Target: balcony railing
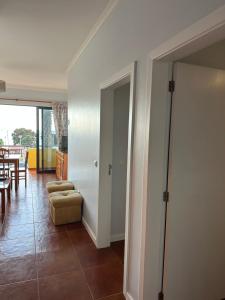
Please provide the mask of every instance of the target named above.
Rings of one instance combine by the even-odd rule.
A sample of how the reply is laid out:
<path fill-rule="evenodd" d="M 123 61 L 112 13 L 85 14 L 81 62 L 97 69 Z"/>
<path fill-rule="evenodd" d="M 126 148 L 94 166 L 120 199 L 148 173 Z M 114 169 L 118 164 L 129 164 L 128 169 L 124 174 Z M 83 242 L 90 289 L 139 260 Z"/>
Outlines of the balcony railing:
<path fill-rule="evenodd" d="M 24 155 L 25 151 L 29 148 L 28 147 L 13 145 L 4 145 L 1 147 L 3 147 L 7 149 L 8 149 L 10 154 L 17 154 Z"/>
<path fill-rule="evenodd" d="M 0 147 L 3 147 L 9 150 L 9 154 L 12 155 L 16 154 L 21 156 L 21 160 L 24 160 L 26 151 L 30 152 L 29 153 L 28 160 L 28 168 L 31 169 L 36 169 L 37 167 L 37 151 L 36 147 L 30 147 L 15 145 L 4 145 Z M 44 164 L 46 167 L 47 168 L 53 168 L 53 170 L 56 166 L 56 149 L 52 148 L 45 148 L 44 151 Z M 40 160 L 42 159 L 41 154 L 43 153 L 40 153 Z"/>

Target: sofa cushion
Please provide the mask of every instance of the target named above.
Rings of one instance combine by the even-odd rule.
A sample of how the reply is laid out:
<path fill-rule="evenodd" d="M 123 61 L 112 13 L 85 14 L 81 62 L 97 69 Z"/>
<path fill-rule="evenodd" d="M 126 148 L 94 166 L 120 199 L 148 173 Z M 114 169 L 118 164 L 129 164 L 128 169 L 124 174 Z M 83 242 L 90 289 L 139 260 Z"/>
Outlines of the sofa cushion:
<path fill-rule="evenodd" d="M 61 180 L 63 181 L 56 181 L 48 182 L 46 185 L 46 187 L 49 193 L 60 191 L 73 190 L 74 190 L 74 186 L 72 182 L 65 180 Z"/>
<path fill-rule="evenodd" d="M 76 191 L 69 190 L 67 191 L 63 191 L 51 193 L 49 196 L 49 201 L 54 208 L 70 207 L 73 206 L 81 205 L 83 200 L 81 195 Z"/>

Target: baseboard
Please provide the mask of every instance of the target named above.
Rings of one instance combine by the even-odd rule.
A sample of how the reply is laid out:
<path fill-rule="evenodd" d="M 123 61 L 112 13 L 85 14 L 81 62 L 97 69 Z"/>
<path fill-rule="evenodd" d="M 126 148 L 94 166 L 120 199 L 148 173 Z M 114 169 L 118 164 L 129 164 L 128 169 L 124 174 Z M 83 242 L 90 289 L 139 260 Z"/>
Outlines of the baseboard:
<path fill-rule="evenodd" d="M 134 300 L 132 296 L 127 292 L 126 295 L 126 300 Z"/>
<path fill-rule="evenodd" d="M 111 236 L 111 242 L 122 241 L 120 240 L 125 240 L 125 234 L 123 233 L 119 234 L 115 234 Z"/>
<path fill-rule="evenodd" d="M 92 240 L 96 247 L 97 247 L 97 242 L 96 237 L 94 233 L 84 218 L 83 216 L 82 218 L 82 222 L 84 226 Z"/>

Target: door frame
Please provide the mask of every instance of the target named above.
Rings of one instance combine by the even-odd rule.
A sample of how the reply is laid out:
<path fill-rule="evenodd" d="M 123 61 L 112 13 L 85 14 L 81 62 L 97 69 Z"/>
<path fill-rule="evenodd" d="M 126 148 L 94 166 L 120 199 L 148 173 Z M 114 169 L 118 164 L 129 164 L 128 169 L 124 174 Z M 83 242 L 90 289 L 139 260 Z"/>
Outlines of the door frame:
<path fill-rule="evenodd" d="M 169 107 L 167 102 L 168 98 L 168 84 L 162 89 L 155 92 L 155 78 L 163 79 L 167 78 L 167 84 L 171 77 L 171 64 L 178 60 L 210 45 L 220 40 L 225 39 L 225 4 L 223 6 L 209 14 L 176 35 L 149 53 L 148 57 L 147 68 L 148 72 L 146 86 L 146 96 L 148 100 L 146 134 L 146 142 L 144 152 L 145 159 L 144 182 L 143 191 L 144 193 L 142 211 L 141 251 L 140 281 L 139 292 L 139 299 L 147 299 L 146 297 L 152 296 L 155 299 L 160 291 L 161 272 L 162 268 L 163 235 L 164 219 L 163 219 L 165 208 L 162 198 L 162 194 L 164 190 L 165 184 L 166 168 L 165 164 L 160 165 L 160 170 L 156 171 L 161 174 L 156 176 L 161 188 L 154 195 L 150 186 L 152 176 L 151 172 L 150 149 L 151 144 L 150 137 L 152 128 L 150 127 L 151 115 L 150 117 L 152 103 L 161 97 L 164 97 L 162 110 L 168 113 Z M 161 135 L 164 140 L 168 140 L 168 132 L 169 124 L 167 119 L 166 127 L 161 126 Z M 161 145 L 165 148 L 161 153 L 161 160 L 165 161 L 167 157 L 167 152 L 168 142 Z M 149 243 L 145 241 L 149 241 L 155 246 L 155 251 L 149 250 Z M 151 210 L 158 216 L 152 221 L 150 214 Z M 155 282 L 151 286 L 151 279 Z"/>
<path fill-rule="evenodd" d="M 128 277 L 129 263 L 130 227 L 131 209 L 132 211 L 131 202 L 132 176 L 133 147 L 134 131 L 134 112 L 135 90 L 136 68 L 136 61 L 119 72 L 115 74 L 110 78 L 104 82 L 100 85 L 100 89 L 101 101 L 104 101 L 102 97 L 106 89 L 119 87 L 126 83 L 130 83 L 129 113 L 128 134 L 127 164 L 126 205 L 125 228 L 125 239 L 124 262 L 124 272 L 123 291 L 126 296 L 127 290 L 127 283 Z M 110 241 L 107 237 L 109 233 L 107 230 L 108 221 L 111 220 L 111 203 L 103 203 L 103 202 L 100 196 L 100 175 L 99 177 L 99 194 L 98 201 L 97 222 L 96 239 L 97 247 L 101 248 L 106 247 L 110 245 Z M 99 151 L 99 169 L 100 171 L 101 158 L 101 154 Z M 104 205 L 105 209 L 104 211 L 100 210 L 101 205 Z M 100 235 L 101 230 L 101 235 L 105 235 L 103 239 Z M 102 232 L 102 229 L 105 229 L 105 232 Z M 100 141 L 101 144 L 101 138 Z"/>

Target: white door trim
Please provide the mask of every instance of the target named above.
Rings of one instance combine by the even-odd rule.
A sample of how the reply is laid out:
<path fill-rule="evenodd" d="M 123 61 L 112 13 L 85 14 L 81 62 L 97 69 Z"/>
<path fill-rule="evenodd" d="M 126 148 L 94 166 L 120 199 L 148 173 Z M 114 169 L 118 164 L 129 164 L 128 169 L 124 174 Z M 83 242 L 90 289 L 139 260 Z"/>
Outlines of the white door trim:
<path fill-rule="evenodd" d="M 148 101 L 146 131 L 146 142 L 144 151 L 145 159 L 144 179 L 143 186 L 144 199 L 142 207 L 142 220 L 141 243 L 141 260 L 140 271 L 139 300 L 143 300 L 145 287 L 144 283 L 145 267 L 145 259 L 147 254 L 145 250 L 146 243 L 145 243 L 147 236 L 147 217 L 148 207 L 154 199 L 150 199 L 149 182 L 150 165 L 149 161 L 150 131 L 150 118 L 152 94 L 153 65 L 158 61 L 163 61 L 169 64 L 174 61 L 186 56 L 208 46 L 213 43 L 225 38 L 225 5 L 224 5 L 198 21 L 176 35 L 149 53 L 147 67 L 148 73 L 146 85 L 146 94 Z M 158 222 L 162 222 L 159 215 Z M 159 255 L 159 264 L 161 264 L 160 257 Z M 168 73 L 168 80 L 170 79 Z M 158 277 L 158 274 L 154 275 Z"/>
<path fill-rule="evenodd" d="M 126 197 L 126 209 L 125 232 L 125 239 L 124 262 L 124 272 L 123 291 L 126 296 L 127 292 L 127 283 L 129 271 L 129 263 L 130 227 L 131 205 L 132 173 L 133 148 L 134 124 L 134 109 L 135 87 L 135 80 L 136 66 L 136 62 L 134 62 L 117 73 L 112 76 L 111 78 L 104 82 L 100 86 L 100 95 L 102 90 L 109 88 L 114 88 L 125 84 L 129 82 L 130 84 L 130 89 L 129 112 L 128 137 L 128 144 L 127 167 L 127 174 Z M 99 221 L 101 217 L 98 212 L 97 219 L 97 230 L 96 234 L 97 246 L 100 239 L 98 232 L 99 232 L 99 226 L 100 222 Z M 111 215 L 111 204 L 108 210 Z M 98 201 L 98 206 L 101 205 Z M 100 187 L 100 181 L 99 184 Z"/>

